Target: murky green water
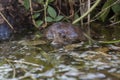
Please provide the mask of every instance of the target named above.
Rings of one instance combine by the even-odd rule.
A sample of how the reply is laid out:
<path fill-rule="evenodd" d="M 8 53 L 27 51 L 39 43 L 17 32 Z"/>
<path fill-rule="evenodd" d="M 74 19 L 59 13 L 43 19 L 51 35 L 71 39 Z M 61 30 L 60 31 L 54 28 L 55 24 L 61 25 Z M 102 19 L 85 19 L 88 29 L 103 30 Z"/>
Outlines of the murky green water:
<path fill-rule="evenodd" d="M 58 49 L 56 49 L 52 47 L 47 43 L 43 40 L 32 40 L 20 39 L 22 40 L 13 41 L 1 42 L 0 45 L 0 80 L 120 80 L 120 52 L 119 41 L 118 43 L 110 44 L 101 44 L 95 43 L 92 45 L 90 45 L 85 42 L 74 44 L 68 45 L 62 48 Z M 116 29 L 112 29 L 113 31 L 113 33 L 109 32 L 111 31 L 105 32 L 107 28 L 104 28 L 99 31 L 105 34 L 104 35 L 100 34 L 100 40 L 117 40 L 119 39 L 119 35 L 118 35 L 120 30 L 118 28 Z"/>

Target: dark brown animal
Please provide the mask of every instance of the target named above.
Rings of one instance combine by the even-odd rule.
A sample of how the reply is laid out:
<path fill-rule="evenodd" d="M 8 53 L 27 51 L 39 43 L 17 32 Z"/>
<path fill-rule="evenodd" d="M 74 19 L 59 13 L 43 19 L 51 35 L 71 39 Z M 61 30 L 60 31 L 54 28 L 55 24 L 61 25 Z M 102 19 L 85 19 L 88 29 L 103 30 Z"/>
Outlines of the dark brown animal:
<path fill-rule="evenodd" d="M 74 26 L 70 23 L 60 22 L 56 23 L 52 24 L 54 25 L 49 26 L 47 30 L 46 31 L 45 35 L 47 39 L 52 41 L 51 44 L 56 47 L 58 47 L 68 44 L 78 41 L 80 41 L 85 40 L 85 36 L 83 35 L 83 31 L 79 28 L 81 27 Z"/>

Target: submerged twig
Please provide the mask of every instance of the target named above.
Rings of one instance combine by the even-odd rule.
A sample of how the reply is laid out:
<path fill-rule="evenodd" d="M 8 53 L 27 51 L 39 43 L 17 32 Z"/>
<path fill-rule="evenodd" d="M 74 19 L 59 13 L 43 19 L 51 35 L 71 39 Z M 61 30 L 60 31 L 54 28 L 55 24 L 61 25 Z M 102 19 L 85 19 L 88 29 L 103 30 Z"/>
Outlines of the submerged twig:
<path fill-rule="evenodd" d="M 13 60 L 15 61 L 11 60 L 7 60 L 7 61 L 16 63 L 20 63 L 33 66 L 39 67 L 40 65 L 28 62 L 22 61 L 21 61 Z"/>
<path fill-rule="evenodd" d="M 99 43 L 107 44 L 118 43 L 120 42 L 120 40 L 113 40 L 111 41 L 99 41 Z"/>
<path fill-rule="evenodd" d="M 15 78 L 16 72 L 15 67 L 9 60 L 5 58 L 5 62 L 6 61 L 10 64 L 13 69 L 13 78 Z"/>

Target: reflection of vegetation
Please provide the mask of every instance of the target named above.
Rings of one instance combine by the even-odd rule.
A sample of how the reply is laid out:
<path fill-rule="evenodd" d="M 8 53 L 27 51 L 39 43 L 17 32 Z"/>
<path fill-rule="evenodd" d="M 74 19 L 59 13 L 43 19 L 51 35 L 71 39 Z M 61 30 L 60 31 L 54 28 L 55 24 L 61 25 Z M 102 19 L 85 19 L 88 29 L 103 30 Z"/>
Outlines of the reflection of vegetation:
<path fill-rule="evenodd" d="M 14 79 L 19 80 L 41 80 L 39 79 L 46 80 L 52 79 L 57 80 L 64 80 L 63 77 L 63 76 L 70 75 L 66 78 L 64 79 L 68 80 L 71 78 L 75 80 L 77 80 L 79 76 L 80 78 L 80 80 L 84 79 L 83 78 L 87 80 L 89 78 L 87 74 L 91 73 L 95 74 L 93 77 L 93 80 L 94 80 L 97 78 L 94 79 L 94 76 L 96 76 L 96 69 L 97 69 L 97 75 L 100 70 L 107 72 L 113 69 L 119 69 L 119 53 L 111 54 L 113 53 L 107 54 L 107 52 L 111 50 L 110 49 L 106 47 L 100 47 L 102 46 L 96 47 L 91 47 L 94 49 L 89 50 L 86 46 L 86 51 L 77 50 L 77 51 L 57 51 L 47 52 L 42 49 L 42 48 L 29 45 L 31 46 L 23 46 L 19 47 L 19 50 L 18 53 L 12 55 L 5 56 L 8 58 L 2 57 L 4 58 L 0 57 L 1 62 L 0 65 L 0 71 L 1 69 L 0 76 L 3 78 L 0 78 L 2 80 Z M 118 73 L 119 72 L 115 71 L 111 73 L 114 74 Z M 102 79 L 101 76 L 102 73 L 100 73 L 100 78 L 98 77 L 99 80 Z M 104 73 L 103 77 L 104 79 L 104 75 L 107 75 L 107 73 Z M 111 79 L 111 76 L 108 76 L 106 77 Z M 81 46 L 77 46 L 79 47 L 83 47 L 82 44 Z M 115 48 L 117 47 L 113 46 L 111 46 Z M 85 77 L 82 78 L 80 77 L 85 76 Z M 117 66 L 113 66 L 113 64 L 115 65 Z M 117 49 L 119 48 L 120 49 L 118 46 Z M 18 49 L 18 48 L 16 49 L 17 51 Z M 20 56 L 23 55 L 22 57 Z M 106 67 L 107 65 L 107 69 Z M 82 76 L 81 74 L 82 72 Z M 25 53 L 22 53 L 23 52 Z M 108 69 L 109 68 L 111 69 Z M 116 79 L 116 76 L 115 77 Z"/>

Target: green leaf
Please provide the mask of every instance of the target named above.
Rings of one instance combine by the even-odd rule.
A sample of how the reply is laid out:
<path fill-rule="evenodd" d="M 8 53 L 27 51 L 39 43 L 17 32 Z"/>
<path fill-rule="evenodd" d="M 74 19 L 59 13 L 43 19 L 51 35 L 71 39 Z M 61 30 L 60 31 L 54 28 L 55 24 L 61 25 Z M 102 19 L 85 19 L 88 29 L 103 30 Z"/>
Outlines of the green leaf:
<path fill-rule="evenodd" d="M 80 16 L 77 14 L 75 14 L 75 19 L 79 18 Z"/>
<path fill-rule="evenodd" d="M 55 20 L 54 19 L 50 17 L 46 17 L 47 22 L 51 22 Z"/>
<path fill-rule="evenodd" d="M 34 19 L 38 18 L 40 15 L 40 13 L 35 13 L 33 16 Z"/>
<path fill-rule="evenodd" d="M 100 16 L 101 20 L 104 22 L 106 19 L 110 11 L 110 8 L 106 9 Z"/>
<path fill-rule="evenodd" d="M 49 0 L 49 2 L 53 2 L 55 0 Z"/>
<path fill-rule="evenodd" d="M 54 18 L 58 15 L 57 14 L 54 8 L 50 6 L 49 5 L 47 10 L 49 15 L 53 18 Z"/>
<path fill-rule="evenodd" d="M 113 4 L 112 9 L 115 14 L 120 13 L 120 3 L 118 3 L 114 5 Z"/>
<path fill-rule="evenodd" d="M 104 22 L 106 19 L 110 11 L 110 7 L 114 2 L 115 1 L 117 0 L 109 0 L 103 5 L 102 10 L 104 10 L 104 11 L 100 16 L 101 20 Z"/>
<path fill-rule="evenodd" d="M 37 19 L 36 24 L 38 27 L 42 25 L 43 21 L 39 20 L 38 21 Z"/>
<path fill-rule="evenodd" d="M 65 17 L 62 16 L 58 16 L 53 20 L 57 22 L 58 21 L 59 21 Z"/>
<path fill-rule="evenodd" d="M 37 0 L 38 3 L 43 4 L 44 4 L 44 0 Z"/>
<path fill-rule="evenodd" d="M 28 10 L 30 7 L 29 0 L 24 0 L 24 7 Z"/>

